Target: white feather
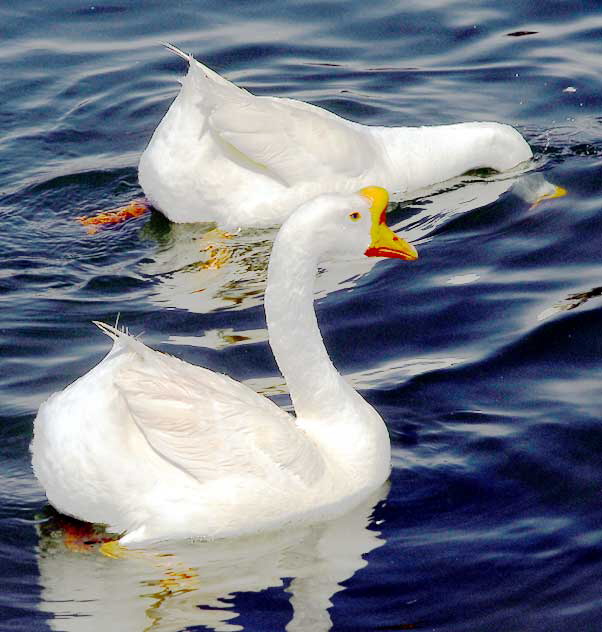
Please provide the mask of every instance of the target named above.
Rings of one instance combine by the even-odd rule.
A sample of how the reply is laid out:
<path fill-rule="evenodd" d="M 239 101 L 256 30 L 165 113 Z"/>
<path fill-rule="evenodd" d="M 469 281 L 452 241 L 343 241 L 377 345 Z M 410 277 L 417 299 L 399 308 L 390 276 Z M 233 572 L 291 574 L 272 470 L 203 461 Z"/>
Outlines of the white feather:
<path fill-rule="evenodd" d="M 490 168 L 500 171 L 510 169 L 532 157 L 530 147 L 514 128 L 497 123 L 470 123 L 425 127 L 383 127 L 363 125 L 343 119 L 321 108 L 295 100 L 273 97 L 257 97 L 236 86 L 174 46 L 167 46 L 190 64 L 179 94 L 158 126 L 140 160 L 139 178 L 148 200 L 174 222 L 215 221 L 225 227 L 281 223 L 297 206 L 321 193 L 330 192 L 350 193 L 368 185 L 379 185 L 396 192 L 399 197 L 478 168 Z"/>
<path fill-rule="evenodd" d="M 321 196 L 303 206 L 284 224 L 276 240 L 270 262 L 266 295 L 266 316 L 270 341 L 277 361 L 288 384 L 297 415 L 293 417 L 266 398 L 226 376 L 153 350 L 124 331 L 102 323 L 96 323 L 114 341 L 111 351 L 97 366 L 59 393 L 52 395 L 40 408 L 34 424 L 34 437 L 31 445 L 33 468 L 51 503 L 60 511 L 87 521 L 108 524 L 113 531 L 124 533 L 123 543 L 175 537 L 221 537 L 274 528 L 292 522 L 310 521 L 338 514 L 362 500 L 386 480 L 390 465 L 390 443 L 384 421 L 341 377 L 330 362 L 318 330 L 313 309 L 313 285 L 319 255 L 327 249 L 361 254 L 370 246 L 372 226 L 385 206 L 369 213 L 369 202 L 363 196 Z"/>

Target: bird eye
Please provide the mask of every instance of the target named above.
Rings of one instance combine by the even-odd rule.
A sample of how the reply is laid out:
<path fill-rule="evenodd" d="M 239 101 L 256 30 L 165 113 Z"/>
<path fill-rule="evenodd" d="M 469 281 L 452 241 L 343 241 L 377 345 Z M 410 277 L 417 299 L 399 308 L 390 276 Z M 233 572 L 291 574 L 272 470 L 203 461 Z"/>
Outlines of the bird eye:
<path fill-rule="evenodd" d="M 349 218 L 353 221 L 357 221 L 362 218 L 361 213 L 360 213 L 356 211 L 349 214 Z"/>

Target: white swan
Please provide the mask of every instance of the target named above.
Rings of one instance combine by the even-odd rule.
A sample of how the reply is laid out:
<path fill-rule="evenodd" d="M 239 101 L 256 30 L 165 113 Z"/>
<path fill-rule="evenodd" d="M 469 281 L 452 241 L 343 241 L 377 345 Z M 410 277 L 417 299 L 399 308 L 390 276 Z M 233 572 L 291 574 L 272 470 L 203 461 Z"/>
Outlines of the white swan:
<path fill-rule="evenodd" d="M 377 184 L 391 190 L 396 197 L 480 168 L 505 171 L 532 157 L 531 149 L 519 133 L 508 125 L 486 122 L 420 127 L 391 127 L 367 126 L 346 120 L 316 106 L 288 98 L 257 97 L 231 83 L 177 48 L 167 45 L 190 64 L 180 92 L 156 129 L 139 162 L 139 180 L 148 200 L 174 222 L 216 221 L 221 227 L 262 226 L 281 223 L 291 210 L 316 195 L 326 192 L 350 193 L 370 184 Z"/>
<path fill-rule="evenodd" d="M 230 536 L 282 526 L 288 523 L 319 520 L 340 513 L 362 501 L 387 478 L 390 467 L 390 443 L 386 427 L 378 414 L 335 370 L 324 347 L 313 308 L 313 287 L 319 256 L 326 251 L 410 259 L 418 257 L 414 248 L 386 227 L 385 212 L 388 196 L 385 190 L 373 186 L 354 195 L 325 194 L 301 206 L 283 225 L 275 240 L 269 266 L 265 306 L 270 345 L 288 385 L 296 413 L 296 419 L 265 398 L 232 379 L 150 349 L 131 336 L 103 324 L 98 325 L 115 340 L 112 350 L 95 368 L 41 405 L 35 421 L 32 454 L 34 472 L 46 490 L 49 501 L 60 511 L 90 522 L 107 523 L 113 532 L 124 533 L 122 544 L 165 538 L 196 536 L 209 538 Z"/>

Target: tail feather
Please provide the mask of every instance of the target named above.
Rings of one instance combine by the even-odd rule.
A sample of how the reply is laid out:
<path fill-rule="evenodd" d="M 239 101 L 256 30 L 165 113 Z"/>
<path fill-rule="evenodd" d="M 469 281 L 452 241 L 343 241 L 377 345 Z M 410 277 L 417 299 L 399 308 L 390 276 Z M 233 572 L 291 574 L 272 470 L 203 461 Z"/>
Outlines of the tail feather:
<path fill-rule="evenodd" d="M 172 44 L 167 42 L 161 42 L 162 45 L 173 53 L 180 57 L 189 63 L 192 61 L 193 57 L 191 54 L 186 53 Z"/>
<path fill-rule="evenodd" d="M 113 340 L 113 345 L 112 354 L 117 354 L 125 352 L 130 352 L 149 362 L 156 362 L 155 357 L 165 355 L 146 346 L 138 337 L 131 334 L 126 327 L 113 326 L 100 321 L 92 321 L 102 332 Z"/>
<path fill-rule="evenodd" d="M 117 321 L 115 326 L 109 325 L 103 322 L 99 321 L 92 321 L 100 330 L 115 341 L 116 341 L 124 335 L 128 336 L 129 334 L 128 330 L 124 327 L 120 328 L 119 329 Z"/>
<path fill-rule="evenodd" d="M 186 61 L 187 61 L 194 77 L 194 70 L 196 69 L 202 72 L 200 76 L 196 75 L 197 80 L 200 80 L 201 84 L 205 81 L 209 80 L 218 86 L 227 88 L 230 92 L 222 92 L 221 95 L 223 96 L 235 94 L 246 94 L 246 91 L 232 83 L 207 66 L 195 59 L 193 55 L 185 52 L 173 45 L 167 42 L 162 42 L 162 45 L 175 54 Z M 215 91 L 217 87 L 213 84 L 208 92 Z M 205 93 L 207 90 L 203 90 Z"/>

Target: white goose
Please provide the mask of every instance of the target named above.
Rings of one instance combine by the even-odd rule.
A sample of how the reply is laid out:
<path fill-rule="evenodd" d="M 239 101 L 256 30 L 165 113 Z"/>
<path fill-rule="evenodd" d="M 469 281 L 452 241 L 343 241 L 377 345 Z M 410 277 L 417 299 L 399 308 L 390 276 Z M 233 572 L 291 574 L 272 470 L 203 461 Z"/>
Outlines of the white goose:
<path fill-rule="evenodd" d="M 189 69 L 178 95 L 155 131 L 139 162 L 139 181 L 149 201 L 173 222 L 215 221 L 224 228 L 278 224 L 297 206 L 323 192 L 350 193 L 370 184 L 377 184 L 391 190 L 397 197 L 479 168 L 504 171 L 532 158 L 532 151 L 521 135 L 511 126 L 490 122 L 477 122 L 425 127 L 391 127 L 367 126 L 346 120 L 316 106 L 288 98 L 257 97 L 239 88 L 177 48 L 166 45 L 189 63 Z"/>
<path fill-rule="evenodd" d="M 121 544 L 193 536 L 208 538 L 231 536 L 334 516 L 359 503 L 385 481 L 390 471 L 390 441 L 382 418 L 339 374 L 330 361 L 319 332 L 313 306 L 313 287 L 319 258 L 325 251 L 409 259 L 418 257 L 414 248 L 387 228 L 384 215 L 389 196 L 383 189 L 372 187 L 353 195 L 325 194 L 301 206 L 283 225 L 277 236 L 270 259 L 265 304 L 269 340 L 276 359 L 288 385 L 296 413 L 295 418 L 249 388 L 229 378 L 150 349 L 136 339 L 112 327 L 99 323 L 100 328 L 115 340 L 112 350 L 95 368 L 41 405 L 35 421 L 31 448 L 34 472 L 46 490 L 49 501 L 59 510 L 86 521 L 108 524 L 112 531 L 123 534 Z"/>

